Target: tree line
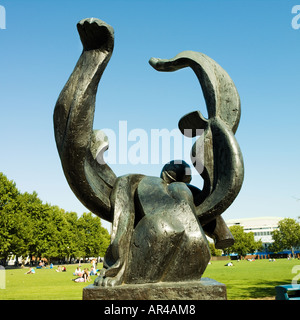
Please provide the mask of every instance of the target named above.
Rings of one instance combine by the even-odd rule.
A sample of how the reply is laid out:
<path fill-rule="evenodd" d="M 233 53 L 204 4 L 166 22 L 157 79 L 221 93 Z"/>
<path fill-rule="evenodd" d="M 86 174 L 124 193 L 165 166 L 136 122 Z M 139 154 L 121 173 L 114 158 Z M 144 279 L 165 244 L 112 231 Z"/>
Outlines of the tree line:
<path fill-rule="evenodd" d="M 22 193 L 18 190 L 14 181 L 8 179 L 4 174 L 0 172 L 0 265 L 4 265 L 10 255 L 28 257 L 45 258 L 49 261 L 54 260 L 64 260 L 69 261 L 73 258 L 88 257 L 103 257 L 110 242 L 110 236 L 106 228 L 102 227 L 100 218 L 89 213 L 83 213 L 79 218 L 76 212 L 67 212 L 57 206 L 42 202 L 36 192 L 30 193 Z M 280 221 L 277 230 L 273 231 L 272 236 L 274 241 L 268 250 L 274 252 L 279 252 L 289 248 L 293 254 L 296 247 L 300 247 L 300 223 L 293 219 L 287 218 Z M 262 241 L 255 241 L 253 232 L 246 233 L 242 226 L 231 226 L 230 230 L 235 239 L 234 245 L 224 250 L 224 254 L 236 253 L 241 256 L 262 250 Z M 210 243 L 211 255 L 221 255 L 223 251 L 215 249 L 214 245 Z"/>
<path fill-rule="evenodd" d="M 0 255 L 1 265 L 5 264 L 10 255 L 26 257 L 45 258 L 49 261 L 58 260 L 62 260 L 69 261 L 73 258 L 88 257 L 103 257 L 110 242 L 110 236 L 106 228 L 102 227 L 100 218 L 89 213 L 83 213 L 79 218 L 76 212 L 67 212 L 55 205 L 44 203 L 39 198 L 36 192 L 30 193 L 22 193 L 18 190 L 14 181 L 8 179 L 4 174 L 0 172 Z"/>

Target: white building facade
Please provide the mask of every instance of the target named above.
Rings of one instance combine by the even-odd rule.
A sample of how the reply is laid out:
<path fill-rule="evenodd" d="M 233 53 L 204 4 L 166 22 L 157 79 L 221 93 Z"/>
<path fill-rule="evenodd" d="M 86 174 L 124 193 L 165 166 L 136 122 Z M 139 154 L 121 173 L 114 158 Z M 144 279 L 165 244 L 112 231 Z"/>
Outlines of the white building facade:
<path fill-rule="evenodd" d="M 227 226 L 230 227 L 236 225 L 242 226 L 245 232 L 253 232 L 255 241 L 261 240 L 263 244 L 263 249 L 261 252 L 257 252 L 256 254 L 265 255 L 270 253 L 268 248 L 273 241 L 272 236 L 272 232 L 278 228 L 278 222 L 285 218 L 279 217 L 259 217 L 257 218 L 231 219 L 226 221 Z"/>

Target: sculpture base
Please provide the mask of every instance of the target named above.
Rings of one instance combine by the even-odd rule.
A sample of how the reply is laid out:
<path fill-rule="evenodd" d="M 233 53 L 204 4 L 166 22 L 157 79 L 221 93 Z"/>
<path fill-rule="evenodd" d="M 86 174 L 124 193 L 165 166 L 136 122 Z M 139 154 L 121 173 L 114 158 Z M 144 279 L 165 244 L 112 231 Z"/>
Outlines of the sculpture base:
<path fill-rule="evenodd" d="M 223 284 L 209 278 L 203 278 L 199 281 L 177 282 L 165 282 L 141 284 L 129 284 L 113 287 L 101 287 L 90 285 L 83 289 L 83 300 L 227 300 L 226 286 Z"/>

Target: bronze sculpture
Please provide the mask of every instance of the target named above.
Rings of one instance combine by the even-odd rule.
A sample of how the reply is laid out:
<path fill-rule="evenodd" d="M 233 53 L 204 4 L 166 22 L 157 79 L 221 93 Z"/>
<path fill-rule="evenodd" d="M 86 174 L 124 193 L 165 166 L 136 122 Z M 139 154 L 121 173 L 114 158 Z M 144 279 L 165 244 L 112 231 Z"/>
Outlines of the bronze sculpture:
<path fill-rule="evenodd" d="M 197 135 L 197 129 L 204 129 L 204 163 L 198 159 L 199 151 L 203 146 L 198 138 L 191 153 L 196 168 L 204 179 L 203 191 L 189 184 L 188 165 L 183 161 L 180 165 L 172 161 L 164 167 L 160 177 L 150 177 L 138 174 L 133 174 L 117 177 L 108 165 L 98 159 L 108 147 L 107 138 L 103 132 L 93 131 L 93 125 L 96 94 L 99 82 L 112 54 L 114 43 L 113 28 L 100 20 L 91 18 L 80 21 L 77 26 L 83 46 L 83 51 L 70 77 L 57 100 L 54 113 L 54 125 L 56 142 L 64 173 L 71 188 L 80 201 L 93 213 L 112 223 L 111 243 L 106 253 L 103 272 L 95 281 L 96 286 L 114 286 L 122 284 L 200 280 L 210 258 L 210 253 L 205 233 L 214 238 L 217 248 L 224 248 L 233 244 L 233 238 L 221 215 L 231 204 L 239 192 L 243 181 L 243 162 L 241 152 L 234 136 L 240 117 L 240 102 L 238 93 L 230 77 L 216 62 L 203 54 L 190 51 L 182 52 L 171 60 L 150 59 L 150 64 L 159 71 L 174 71 L 189 66 L 194 70 L 202 87 L 208 111 L 209 119 L 205 119 L 200 112 L 196 111 L 184 116 L 179 122 L 179 128 L 182 133 L 191 137 Z M 198 168 L 200 162 L 204 170 Z"/>

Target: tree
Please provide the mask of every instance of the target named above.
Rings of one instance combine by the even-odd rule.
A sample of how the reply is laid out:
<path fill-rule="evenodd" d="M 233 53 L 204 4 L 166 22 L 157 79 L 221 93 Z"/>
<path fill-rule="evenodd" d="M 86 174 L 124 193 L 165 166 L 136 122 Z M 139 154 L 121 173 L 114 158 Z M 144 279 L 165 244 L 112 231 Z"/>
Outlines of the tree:
<path fill-rule="evenodd" d="M 6 205 L 5 210 L 5 214 L 11 221 L 9 230 L 10 236 L 10 242 L 9 251 L 15 255 L 16 255 L 16 264 L 17 262 L 17 256 L 27 256 L 29 252 L 29 245 L 32 240 L 34 236 L 33 229 L 33 225 L 34 223 L 31 218 L 27 213 L 26 209 L 27 203 L 27 197 L 23 194 L 19 194 L 15 200 Z"/>
<path fill-rule="evenodd" d="M 78 223 L 78 218 L 77 213 L 73 212 L 64 212 L 64 216 L 67 222 L 65 231 L 64 231 L 63 235 L 66 246 L 67 244 L 66 251 L 66 256 L 68 261 L 72 258 L 80 257 L 85 256 L 85 252 L 83 251 L 83 247 L 81 246 L 81 242 L 83 238 L 83 235 L 79 233 L 77 221 Z"/>
<path fill-rule="evenodd" d="M 28 243 L 28 253 L 31 258 L 33 256 L 42 258 L 46 254 L 48 246 L 51 246 L 50 239 L 51 241 L 51 233 L 49 230 L 49 221 L 50 209 L 48 205 L 43 204 L 41 199 L 39 199 L 37 193 L 33 192 L 32 194 L 25 192 L 23 195 L 23 209 L 24 213 L 30 220 L 32 224 L 32 228 L 31 228 L 33 236 L 29 239 Z"/>
<path fill-rule="evenodd" d="M 210 250 L 212 256 L 220 256 L 222 255 L 222 251 L 221 249 L 217 249 L 215 248 L 215 244 L 213 242 L 209 242 L 209 246 Z"/>
<path fill-rule="evenodd" d="M 16 186 L 15 182 L 13 180 L 9 180 L 1 171 L 0 173 L 0 210 L 4 208 L 7 204 L 15 200 L 16 198 L 20 193 Z"/>
<path fill-rule="evenodd" d="M 235 241 L 234 245 L 226 249 L 225 250 L 226 253 L 236 253 L 241 256 L 244 256 L 250 253 L 252 253 L 262 248 L 262 242 L 261 240 L 257 241 L 255 241 L 253 232 L 249 232 L 247 233 L 245 232 L 243 227 L 241 226 L 232 226 L 229 228 L 235 240 Z"/>
<path fill-rule="evenodd" d="M 82 237 L 82 241 L 81 244 L 85 253 L 89 257 L 94 257 L 103 256 L 110 242 L 110 238 L 108 233 L 106 229 L 102 227 L 100 217 L 94 216 L 90 213 L 84 213 L 78 220 L 78 230 Z"/>
<path fill-rule="evenodd" d="M 43 237 L 46 239 L 46 243 L 44 245 L 44 251 L 42 252 L 42 256 L 47 258 L 49 261 L 54 258 L 58 259 L 63 258 L 68 256 L 68 249 L 69 245 L 68 240 L 68 228 L 67 221 L 64 215 L 64 211 L 57 206 L 52 206 L 49 204 L 44 205 L 46 210 L 45 213 L 46 213 L 42 220 L 42 223 L 47 223 L 44 226 L 44 233 Z"/>
<path fill-rule="evenodd" d="M 12 250 L 13 243 L 16 238 L 13 231 L 16 229 L 16 223 L 15 219 L 16 215 L 14 214 L 17 201 L 17 199 L 20 195 L 19 191 L 16 187 L 16 185 L 14 181 L 8 179 L 4 174 L 0 172 L 0 258 L 2 258 L 5 264 L 7 258 Z"/>
<path fill-rule="evenodd" d="M 277 252 L 281 251 L 285 249 L 291 249 L 293 257 L 294 255 L 294 248 L 300 246 L 300 224 L 294 219 L 289 218 L 285 218 L 285 219 L 280 220 L 278 224 L 278 229 L 273 231 L 272 233 L 272 237 L 274 241 L 270 248 L 271 251 Z"/>
<path fill-rule="evenodd" d="M 39 198 L 36 192 L 30 193 L 20 193 L 15 184 L 12 180 L 8 180 L 6 176 L 0 172 L 0 257 L 5 263 L 10 254 L 26 257 L 29 255 L 31 257 L 53 259 L 62 259 L 66 258 L 68 260 L 72 257 L 99 256 L 103 257 L 110 242 L 110 237 L 108 231 L 102 227 L 100 218 L 89 213 L 85 213 L 78 219 L 76 212 L 66 212 L 57 206 L 45 204 Z"/>

